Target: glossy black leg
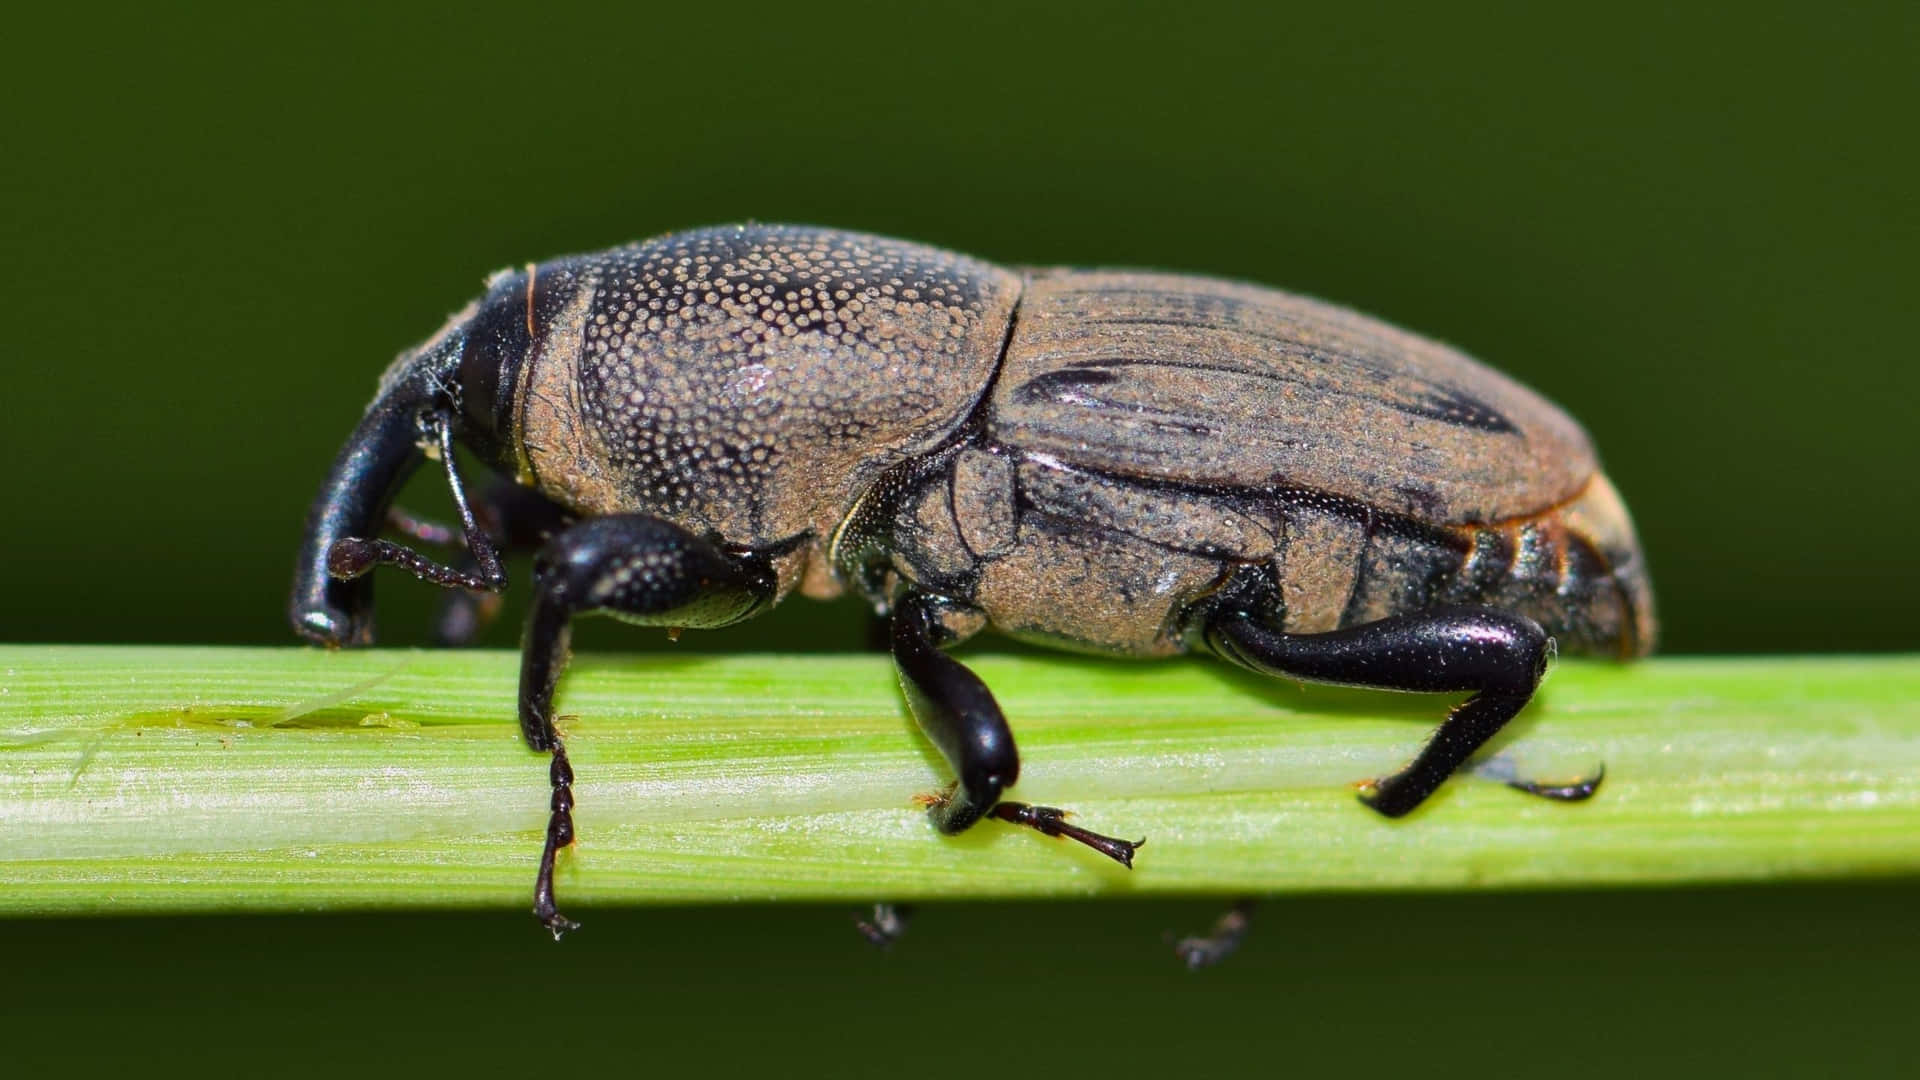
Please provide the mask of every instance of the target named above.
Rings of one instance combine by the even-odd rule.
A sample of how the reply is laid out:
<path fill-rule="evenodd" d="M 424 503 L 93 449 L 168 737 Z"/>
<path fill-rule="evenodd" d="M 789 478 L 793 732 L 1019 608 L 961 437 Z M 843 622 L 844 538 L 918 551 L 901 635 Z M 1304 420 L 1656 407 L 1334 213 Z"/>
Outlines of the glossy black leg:
<path fill-rule="evenodd" d="M 958 779 L 953 791 L 933 801 L 928 811 L 936 827 L 949 835 L 964 831 L 986 814 L 1054 836 L 1077 840 L 1130 867 L 1134 850 L 1145 841 L 1132 842 L 1101 836 L 1065 822 L 1066 811 L 1000 800 L 1000 795 L 1018 779 L 1019 759 L 1010 728 L 991 693 L 976 675 L 941 650 L 959 639 L 944 616 L 960 611 L 949 602 L 921 594 L 910 594 L 895 604 L 891 628 L 892 651 L 905 696 L 920 727 L 954 770 Z"/>
<path fill-rule="evenodd" d="M 443 594 L 435 620 L 431 640 L 434 645 L 459 647 L 471 644 L 493 623 L 503 605 L 502 594 L 451 589 Z M 419 544 L 464 550 L 463 538 L 457 529 L 413 514 L 397 505 L 387 511 L 387 529 Z M 489 523 L 483 495 L 475 517 L 497 546 L 503 559 L 511 555 L 507 545 L 500 543 L 500 532 Z M 463 556 L 454 565 L 454 570 L 469 575 L 477 574 L 480 566 L 471 556 Z"/>
<path fill-rule="evenodd" d="M 568 653 L 571 621 L 575 615 L 599 613 L 642 625 L 706 628 L 728 625 L 751 615 L 774 598 L 777 583 L 770 558 L 759 555 L 733 555 L 671 523 L 641 515 L 618 515 L 587 520 L 555 534 L 534 559 L 535 588 L 524 641 L 518 706 L 523 737 L 532 749 L 552 753 L 550 817 L 535 886 L 535 915 L 557 937 L 578 925 L 558 912 L 553 889 L 554 858 L 574 839 L 572 770 L 553 722 L 552 699 Z"/>
<path fill-rule="evenodd" d="M 1095 850 L 1131 869 L 1136 851 L 1146 845 L 1146 839 L 1128 841 L 1092 832 L 1066 821 L 1069 812 L 1056 808 L 1002 800 L 989 813 L 996 819 L 1032 828 L 1044 835 L 1071 839 Z"/>
<path fill-rule="evenodd" d="M 895 604 L 891 625 L 892 652 L 906 699 L 918 724 L 956 773 L 959 782 L 953 792 L 929 808 L 933 822 L 943 833 L 956 834 L 968 828 L 997 803 L 1002 792 L 1018 781 L 1019 759 L 1012 732 L 990 691 L 976 675 L 941 650 L 958 639 L 941 618 L 946 604 L 932 597 L 912 593 Z"/>
<path fill-rule="evenodd" d="M 1523 708 L 1531 697 L 1551 656 L 1551 640 L 1534 620 L 1506 612 L 1478 607 L 1440 607 L 1342 630 L 1296 636 L 1279 632 L 1246 612 L 1225 610 L 1215 614 L 1206 625 L 1206 640 L 1218 655 L 1255 671 L 1310 681 L 1416 692 L 1474 691 L 1475 695 L 1454 709 L 1413 762 L 1397 773 L 1376 780 L 1361 795 L 1363 801 L 1388 817 L 1400 817 L 1415 808 Z"/>
<path fill-rule="evenodd" d="M 573 773 L 563 745 L 556 736 L 552 741 L 550 767 L 550 814 L 537 871 L 533 910 L 536 917 L 558 940 L 566 933 L 579 927 L 579 923 L 561 914 L 558 910 L 554 894 L 553 879 L 558 852 L 571 845 L 574 837 L 574 826 L 571 814 L 574 805 L 572 791 Z"/>
<path fill-rule="evenodd" d="M 489 481 L 473 504 L 473 516 L 502 559 L 537 548 L 553 534 L 572 522 L 571 514 L 563 507 L 534 490 L 497 475 Z M 434 626 L 433 641 L 436 645 L 459 646 L 471 644 L 493 623 L 503 605 L 500 593 L 451 590 L 444 595 Z M 466 550 L 462 530 L 419 516 L 394 505 L 387 512 L 387 530 L 424 545 Z M 479 562 L 468 554 L 455 564 L 456 571 L 474 576 L 480 572 Z"/>

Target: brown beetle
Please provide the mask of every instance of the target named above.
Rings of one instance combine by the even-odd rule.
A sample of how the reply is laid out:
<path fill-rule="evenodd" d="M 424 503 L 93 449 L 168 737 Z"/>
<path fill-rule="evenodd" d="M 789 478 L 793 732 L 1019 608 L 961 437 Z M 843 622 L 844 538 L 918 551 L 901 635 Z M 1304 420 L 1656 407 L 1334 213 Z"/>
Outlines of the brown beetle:
<path fill-rule="evenodd" d="M 1364 787 L 1362 800 L 1390 817 L 1413 810 L 1529 701 L 1554 647 L 1630 658 L 1652 647 L 1655 616 L 1631 521 L 1578 425 L 1536 394 L 1453 350 L 1353 312 L 1275 290 L 1193 276 L 1057 269 L 1013 271 L 941 250 L 858 233 L 754 224 L 693 231 L 495 275 L 485 296 L 392 365 L 322 488 L 308 522 L 290 612 L 299 633 L 333 647 L 371 640 L 371 567 L 390 562 L 434 583 L 489 593 L 506 587 L 499 547 L 539 545 L 518 697 L 526 742 L 552 755 L 553 806 L 536 888 L 536 915 L 557 934 L 573 926 L 553 905 L 553 855 L 572 838 L 570 771 L 550 710 L 574 615 L 595 612 L 650 626 L 720 627 L 757 614 L 794 590 L 822 599 L 854 588 L 890 619 L 891 647 L 913 715 L 958 776 L 931 819 L 952 834 L 989 815 L 1086 842 L 1130 865 L 1134 845 L 1069 826 L 1057 810 L 1001 800 L 1020 769 L 1012 733 L 987 687 L 941 650 L 985 628 L 1080 650 L 1151 658 L 1202 648 L 1252 670 L 1299 679 L 1410 691 L 1471 692 L 1407 768 Z M 471 562 L 462 570 L 374 537 L 424 447 L 444 463 Z M 521 486 L 493 491 L 476 514 L 454 465 L 456 439 Z M 418 540 L 453 539 L 452 533 L 396 519 Z M 1591 789 L 1515 785 L 1573 798 Z"/>

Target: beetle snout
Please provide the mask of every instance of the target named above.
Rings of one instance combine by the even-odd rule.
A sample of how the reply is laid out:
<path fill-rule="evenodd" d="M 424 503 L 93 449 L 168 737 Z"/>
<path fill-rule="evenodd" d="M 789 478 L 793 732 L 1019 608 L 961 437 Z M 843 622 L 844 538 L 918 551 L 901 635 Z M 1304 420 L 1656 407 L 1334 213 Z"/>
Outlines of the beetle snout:
<path fill-rule="evenodd" d="M 373 589 L 371 575 L 337 575 L 333 556 L 340 541 L 379 535 L 392 496 L 421 461 L 419 412 L 432 401 L 433 379 L 400 377 L 389 380 L 339 453 L 311 508 L 297 561 L 289 615 L 292 628 L 303 638 L 330 647 L 365 645 L 372 641 Z"/>
<path fill-rule="evenodd" d="M 371 619 L 357 618 L 343 611 L 328 607 L 306 609 L 295 614 L 294 626 L 300 636 L 313 643 L 332 648 L 370 644 L 371 640 Z"/>
<path fill-rule="evenodd" d="M 368 575 L 349 580 L 329 573 L 306 588 L 296 588 L 289 611 L 294 630 L 307 641 L 329 648 L 355 647 L 371 645 L 374 634 L 372 580 Z"/>

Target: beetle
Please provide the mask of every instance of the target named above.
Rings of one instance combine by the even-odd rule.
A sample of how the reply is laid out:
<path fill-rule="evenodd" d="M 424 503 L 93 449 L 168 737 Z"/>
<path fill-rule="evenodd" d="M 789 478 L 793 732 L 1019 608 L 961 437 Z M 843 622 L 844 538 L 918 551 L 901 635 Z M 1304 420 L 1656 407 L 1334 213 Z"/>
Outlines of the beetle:
<path fill-rule="evenodd" d="M 854 590 L 882 614 L 909 710 L 956 777 L 928 811 L 939 832 L 960 833 L 987 815 L 1081 841 L 1130 866 L 1136 844 L 1079 829 L 1060 810 L 1005 800 L 1021 767 L 1013 733 L 988 687 L 945 650 L 985 629 L 1094 654 L 1163 658 L 1196 650 L 1274 677 L 1404 691 L 1469 693 L 1405 768 L 1361 786 L 1360 800 L 1390 818 L 1411 812 L 1529 702 L 1555 649 L 1628 658 L 1650 651 L 1656 630 L 1650 583 L 1630 518 L 1581 427 L 1538 394 L 1450 348 L 1340 307 L 1273 289 L 1198 276 L 1077 269 L 1010 269 L 933 247 L 835 229 L 754 223 L 694 230 L 494 274 L 481 297 L 392 363 L 321 487 L 307 521 L 289 611 L 297 632 L 328 647 L 372 640 L 372 568 L 383 563 L 480 596 L 505 589 L 504 549 L 537 547 L 518 692 L 518 721 L 527 745 L 550 756 L 551 810 L 535 884 L 535 916 L 557 936 L 573 927 L 553 898 L 554 856 L 572 841 L 573 774 L 551 712 L 574 617 L 593 613 L 676 630 L 729 626 L 798 593 L 821 600 Z M 444 467 L 467 556 L 454 567 L 379 536 L 400 483 L 429 455 Z M 454 460 L 458 442 L 509 481 L 472 501 Z M 1582 798 L 1597 780 L 1564 787 L 1509 781 L 1539 795 Z M 396 515 L 399 531 L 426 542 L 454 536 Z"/>

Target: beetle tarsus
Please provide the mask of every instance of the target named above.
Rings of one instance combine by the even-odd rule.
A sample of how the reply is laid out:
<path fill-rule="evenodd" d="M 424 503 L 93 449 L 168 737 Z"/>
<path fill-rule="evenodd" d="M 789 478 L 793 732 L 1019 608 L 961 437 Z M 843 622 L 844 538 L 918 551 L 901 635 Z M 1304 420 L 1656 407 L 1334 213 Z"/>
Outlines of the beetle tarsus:
<path fill-rule="evenodd" d="M 566 933 L 578 928 L 580 924 L 559 913 L 555 902 L 553 879 L 558 851 L 573 844 L 574 830 L 571 812 L 574 806 L 572 791 L 573 774 L 563 746 L 557 738 L 553 741 L 550 768 L 550 781 L 552 792 L 548 825 L 536 880 L 534 910 L 535 916 L 553 935 L 557 942 Z"/>
<path fill-rule="evenodd" d="M 1184 937 L 1174 944 L 1175 953 L 1189 970 L 1196 971 L 1219 963 L 1237 950 L 1244 940 L 1249 928 L 1254 902 L 1251 898 L 1243 898 L 1221 915 L 1208 934 Z"/>
<path fill-rule="evenodd" d="M 571 520 L 568 510 L 532 489 L 499 476 L 488 482 L 472 506 L 474 518 L 502 560 L 512 553 L 532 551 Z M 471 644 L 493 623 L 503 605 L 498 591 L 455 588 L 446 593 L 433 625 L 432 641 L 439 646 L 461 646 Z M 387 512 L 387 529 L 419 544 L 466 552 L 466 540 L 458 529 L 393 506 Z M 468 553 L 454 565 L 457 572 L 475 577 L 482 571 L 479 562 Z"/>
<path fill-rule="evenodd" d="M 994 806 L 990 814 L 999 820 L 1032 828 L 1047 836 L 1062 837 L 1076 841 L 1131 869 L 1136 851 L 1146 844 L 1146 839 L 1128 841 L 1092 832 L 1066 821 L 1068 812 L 1058 808 L 1008 801 L 1003 801 Z"/>
<path fill-rule="evenodd" d="M 1566 782 L 1531 781 L 1518 778 L 1510 778 L 1504 781 L 1506 786 L 1528 794 L 1557 801 L 1578 802 L 1592 798 L 1605 778 L 1606 772 L 1603 763 L 1593 775 Z"/>
<path fill-rule="evenodd" d="M 1520 792 L 1557 801 L 1576 802 L 1591 799 L 1607 775 L 1604 763 L 1599 764 L 1593 773 L 1570 780 L 1546 781 L 1522 777 L 1513 761 L 1504 754 L 1473 763 L 1471 770 L 1476 777 L 1495 781 Z"/>

